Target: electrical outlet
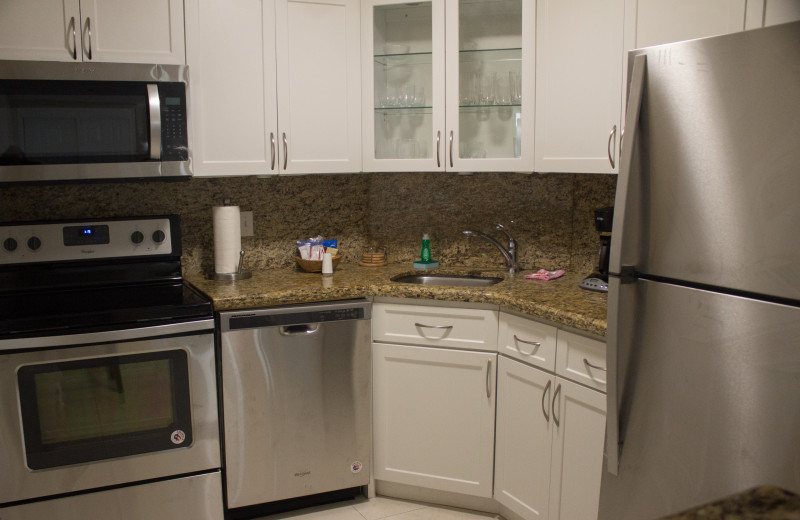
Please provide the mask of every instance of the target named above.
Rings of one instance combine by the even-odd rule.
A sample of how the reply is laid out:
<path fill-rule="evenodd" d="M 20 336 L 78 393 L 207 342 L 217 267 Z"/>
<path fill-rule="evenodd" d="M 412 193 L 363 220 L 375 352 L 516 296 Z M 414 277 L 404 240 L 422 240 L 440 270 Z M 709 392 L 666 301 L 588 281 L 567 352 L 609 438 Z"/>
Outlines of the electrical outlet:
<path fill-rule="evenodd" d="M 244 211 L 240 213 L 241 236 L 245 237 L 254 235 L 253 212 L 251 211 Z"/>

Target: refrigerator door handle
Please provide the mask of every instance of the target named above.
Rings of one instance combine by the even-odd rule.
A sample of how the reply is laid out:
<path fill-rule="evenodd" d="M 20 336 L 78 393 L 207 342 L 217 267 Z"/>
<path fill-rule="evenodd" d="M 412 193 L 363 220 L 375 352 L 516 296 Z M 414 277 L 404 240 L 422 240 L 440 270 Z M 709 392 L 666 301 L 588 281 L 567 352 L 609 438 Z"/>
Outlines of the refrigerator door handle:
<path fill-rule="evenodd" d="M 620 310 L 624 302 L 621 297 L 622 293 L 629 297 L 635 292 L 625 288 L 635 281 L 635 265 L 623 265 L 624 261 L 639 260 L 627 253 L 638 243 L 638 225 L 636 212 L 641 202 L 632 198 L 639 193 L 634 187 L 640 185 L 636 175 L 641 173 L 634 168 L 634 154 L 639 131 L 639 119 L 645 85 L 646 55 L 633 55 L 630 60 L 630 78 L 625 126 L 627 138 L 621 152 L 613 228 L 614 239 L 611 243 L 607 321 L 607 406 L 606 439 L 607 467 L 610 474 L 618 475 L 623 436 L 621 418 L 621 409 L 623 400 L 627 346 L 623 345 L 625 339 L 620 337 L 624 320 L 628 321 L 628 316 Z"/>

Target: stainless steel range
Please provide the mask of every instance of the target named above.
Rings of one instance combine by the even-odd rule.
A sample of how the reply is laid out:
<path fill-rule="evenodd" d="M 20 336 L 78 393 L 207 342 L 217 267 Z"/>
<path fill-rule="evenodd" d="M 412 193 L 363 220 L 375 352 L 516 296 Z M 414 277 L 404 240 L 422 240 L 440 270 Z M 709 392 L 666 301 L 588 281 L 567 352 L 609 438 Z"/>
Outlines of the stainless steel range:
<path fill-rule="evenodd" d="M 179 218 L 175 216 L 0 224 L 0 468 L 0 516 L 3 520 L 57 517 L 61 519 L 110 518 L 130 520 L 176 517 L 199 519 L 222 519 L 222 505 L 212 305 L 208 299 L 182 280 Z"/>

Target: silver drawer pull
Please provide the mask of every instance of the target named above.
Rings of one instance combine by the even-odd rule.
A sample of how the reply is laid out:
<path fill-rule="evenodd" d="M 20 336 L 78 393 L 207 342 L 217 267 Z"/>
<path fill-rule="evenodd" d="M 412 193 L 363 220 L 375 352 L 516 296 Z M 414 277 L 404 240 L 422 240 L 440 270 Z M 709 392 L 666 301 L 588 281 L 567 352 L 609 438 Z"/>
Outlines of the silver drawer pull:
<path fill-rule="evenodd" d="M 517 335 L 513 335 L 513 339 L 518 343 L 524 343 L 522 344 L 532 345 L 534 348 L 529 352 L 524 352 L 518 349 L 522 354 L 530 356 L 534 354 L 541 346 L 541 342 L 529 341 L 520 339 Z"/>
<path fill-rule="evenodd" d="M 587 367 L 605 372 L 607 371 L 607 368 L 603 368 L 603 367 L 595 365 L 589 362 L 587 358 L 583 358 L 583 362 Z"/>
<path fill-rule="evenodd" d="M 490 385 L 491 379 L 491 369 L 492 365 L 491 360 L 487 361 L 486 385 L 486 394 L 487 398 L 491 398 L 491 389 Z"/>
<path fill-rule="evenodd" d="M 453 327 L 452 325 L 444 326 L 436 326 L 426 325 L 419 323 L 415 323 L 415 327 L 425 328 L 440 329 L 452 329 Z"/>

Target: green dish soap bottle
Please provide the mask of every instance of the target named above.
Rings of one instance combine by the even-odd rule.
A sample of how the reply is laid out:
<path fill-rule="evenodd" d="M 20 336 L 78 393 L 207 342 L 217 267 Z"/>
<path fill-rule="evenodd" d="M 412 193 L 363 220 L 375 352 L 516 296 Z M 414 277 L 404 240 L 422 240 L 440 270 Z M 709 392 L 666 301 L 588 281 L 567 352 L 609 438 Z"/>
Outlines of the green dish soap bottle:
<path fill-rule="evenodd" d="M 414 262 L 414 269 L 435 269 L 439 267 L 439 262 L 431 259 L 430 242 L 430 238 L 428 233 L 424 233 L 422 239 L 422 246 L 420 254 L 420 260 Z"/>

